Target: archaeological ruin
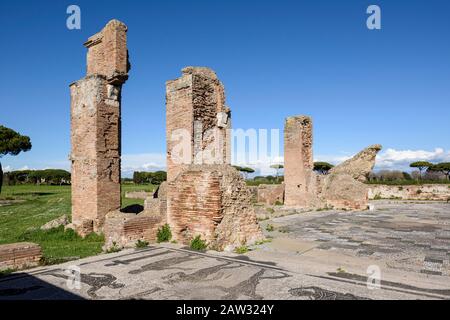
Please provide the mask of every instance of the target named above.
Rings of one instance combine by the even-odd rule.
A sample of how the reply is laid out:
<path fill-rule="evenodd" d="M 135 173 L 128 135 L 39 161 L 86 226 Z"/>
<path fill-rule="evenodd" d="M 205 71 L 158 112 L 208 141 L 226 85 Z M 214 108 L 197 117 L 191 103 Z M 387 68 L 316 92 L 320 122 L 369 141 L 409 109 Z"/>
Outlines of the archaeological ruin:
<path fill-rule="evenodd" d="M 121 162 L 121 94 L 122 86 L 128 78 L 129 64 L 126 40 L 127 26 L 116 20 L 112 20 L 100 32 L 89 38 L 85 45 L 88 49 L 87 58 L 87 76 L 70 85 L 71 98 L 72 223 L 68 226 L 84 236 L 92 232 L 104 232 L 106 241 L 105 248 L 133 246 L 139 240 L 154 242 L 159 228 L 165 224 L 170 226 L 174 240 L 187 245 L 194 237 L 199 236 L 207 242 L 209 247 L 218 250 L 230 250 L 239 246 L 262 240 L 263 235 L 256 218 L 254 200 L 268 204 L 283 204 L 287 207 L 306 208 L 367 209 L 368 189 L 362 182 L 374 166 L 375 157 L 381 146 L 377 145 L 367 148 L 351 159 L 332 169 L 328 175 L 321 175 L 314 172 L 312 119 L 306 115 L 286 118 L 284 135 L 285 153 L 285 182 L 280 185 L 249 188 L 241 175 L 231 164 L 231 110 L 226 104 L 224 87 L 213 70 L 206 67 L 186 67 L 179 78 L 166 82 L 166 113 L 167 179 L 151 196 L 144 193 L 129 195 L 145 198 L 144 209 L 128 211 L 121 208 L 120 166 Z"/>
<path fill-rule="evenodd" d="M 285 197 L 284 202 L 286 206 L 305 208 L 331 208 L 349 210 L 355 210 L 368 209 L 368 188 L 363 182 L 374 167 L 376 155 L 381 149 L 380 145 L 370 146 L 359 153 L 352 158 L 331 169 L 328 175 L 314 173 L 313 153 L 312 148 L 313 144 L 312 119 L 306 116 L 295 116 L 286 118 L 284 137 L 285 141 L 284 156 L 285 180 Z"/>
<path fill-rule="evenodd" d="M 261 240 L 263 236 L 257 221 L 251 200 L 251 194 L 239 172 L 230 165 L 230 145 L 231 111 L 225 104 L 224 87 L 212 70 L 204 67 L 188 67 L 183 69 L 181 78 L 167 82 L 167 161 L 168 181 L 162 184 L 154 194 L 145 200 L 145 206 L 143 212 L 125 212 L 121 209 L 120 164 L 121 89 L 128 76 L 129 66 L 126 39 L 127 26 L 116 20 L 111 20 L 99 34 L 95 34 L 84 44 L 88 48 L 86 77 L 71 85 L 71 135 L 72 149 L 70 158 L 72 162 L 72 223 L 67 227 L 75 229 L 82 237 L 92 232 L 104 232 L 106 240 L 105 247 L 134 245 L 137 240 L 155 241 L 157 230 L 167 222 L 172 229 L 174 240 L 187 244 L 196 236 L 201 236 L 211 248 L 222 250 Z"/>
<path fill-rule="evenodd" d="M 120 189 L 121 141 L 120 125 L 121 117 L 121 89 L 128 77 L 129 66 L 126 39 L 127 26 L 116 20 L 111 20 L 102 31 L 89 38 L 84 45 L 88 48 L 87 59 L 87 73 L 86 77 L 70 85 L 71 100 L 71 143 L 72 147 L 70 158 L 72 165 L 72 226 L 82 235 L 102 231 L 106 214 L 121 207 Z"/>
<path fill-rule="evenodd" d="M 230 165 L 231 143 L 229 134 L 231 127 L 231 113 L 225 102 L 224 87 L 212 70 L 204 67 L 188 67 L 183 69 L 181 78 L 166 83 L 167 159 L 168 180 L 167 195 L 167 221 L 172 228 L 175 240 L 185 244 L 196 235 L 201 235 L 214 248 L 222 250 L 261 240 L 263 236 L 258 224 L 251 200 L 252 195 L 238 171 Z"/>

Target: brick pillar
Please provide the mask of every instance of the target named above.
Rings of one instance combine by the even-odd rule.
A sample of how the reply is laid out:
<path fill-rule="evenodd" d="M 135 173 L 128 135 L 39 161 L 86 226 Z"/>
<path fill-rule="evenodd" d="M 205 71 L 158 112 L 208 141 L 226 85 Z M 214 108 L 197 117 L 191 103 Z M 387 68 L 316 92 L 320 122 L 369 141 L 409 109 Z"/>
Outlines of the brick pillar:
<path fill-rule="evenodd" d="M 72 196 L 72 222 L 74 227 L 80 235 L 85 235 L 93 231 L 97 232 L 102 231 L 105 215 L 110 211 L 120 209 L 121 205 L 120 185 L 121 127 L 121 95 L 122 85 L 127 79 L 129 66 L 127 57 L 126 38 L 127 26 L 116 20 L 111 20 L 103 30 L 90 38 L 85 44 L 88 49 L 87 60 L 87 76 L 70 85 L 71 99 L 71 126 Z"/>
<path fill-rule="evenodd" d="M 230 109 L 225 105 L 224 87 L 212 70 L 204 67 L 188 67 L 183 69 L 181 77 L 166 83 L 166 126 L 168 182 L 173 181 L 178 174 L 190 164 L 229 164 L 231 159 L 231 152 L 229 132 L 227 129 L 231 129 Z M 180 152 L 181 148 L 185 152 Z"/>
<path fill-rule="evenodd" d="M 313 171 L 314 167 L 312 145 L 313 140 L 312 129 L 312 118 L 305 116 L 295 116 L 286 118 L 284 133 L 284 166 L 285 198 L 285 206 L 307 207 L 315 205 L 317 201 L 316 190 L 316 177 Z"/>

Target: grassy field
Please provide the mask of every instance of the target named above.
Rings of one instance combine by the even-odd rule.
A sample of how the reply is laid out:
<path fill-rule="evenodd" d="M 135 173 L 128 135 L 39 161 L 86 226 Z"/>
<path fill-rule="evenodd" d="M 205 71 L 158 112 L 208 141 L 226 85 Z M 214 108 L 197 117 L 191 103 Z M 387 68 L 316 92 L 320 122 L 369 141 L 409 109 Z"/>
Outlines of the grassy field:
<path fill-rule="evenodd" d="M 4 186 L 0 198 L 0 244 L 28 241 L 40 244 L 43 250 L 44 258 L 44 263 L 50 264 L 93 255 L 100 253 L 104 242 L 103 235 L 93 234 L 83 239 L 70 230 L 65 231 L 61 228 L 45 231 L 40 230 L 39 227 L 48 222 L 65 214 L 70 216 L 71 210 L 71 186 L 21 185 L 16 186 Z M 135 199 L 125 199 L 123 194 L 127 191 L 145 190 L 152 191 L 155 187 L 151 185 L 139 185 L 127 184 L 122 186 L 122 207 L 137 204 L 143 205 L 143 200 Z"/>

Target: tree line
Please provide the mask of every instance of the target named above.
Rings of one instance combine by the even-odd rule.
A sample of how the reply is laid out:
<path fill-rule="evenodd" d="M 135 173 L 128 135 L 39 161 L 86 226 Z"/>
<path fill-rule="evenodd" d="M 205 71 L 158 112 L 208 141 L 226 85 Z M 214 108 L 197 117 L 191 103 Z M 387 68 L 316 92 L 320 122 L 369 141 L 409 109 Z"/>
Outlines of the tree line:
<path fill-rule="evenodd" d="M 133 177 L 132 179 L 133 183 L 138 184 L 149 184 L 158 185 L 167 180 L 167 173 L 166 171 L 146 172 L 140 172 L 136 171 L 133 173 Z"/>
<path fill-rule="evenodd" d="M 71 175 L 68 171 L 60 169 L 47 169 L 43 170 L 20 170 L 8 172 L 3 174 L 4 183 L 8 185 L 27 184 L 36 184 L 59 185 L 63 185 L 70 184 L 71 180 Z"/>

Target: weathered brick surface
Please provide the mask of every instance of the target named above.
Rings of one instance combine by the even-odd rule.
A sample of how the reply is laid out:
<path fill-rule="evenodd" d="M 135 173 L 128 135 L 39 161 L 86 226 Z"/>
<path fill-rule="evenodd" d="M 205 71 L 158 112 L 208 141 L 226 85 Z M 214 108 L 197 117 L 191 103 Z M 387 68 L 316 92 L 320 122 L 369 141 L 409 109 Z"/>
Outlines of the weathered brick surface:
<path fill-rule="evenodd" d="M 219 250 L 227 250 L 243 244 L 255 242 L 264 238 L 257 222 L 252 202 L 252 195 L 239 173 L 232 167 L 228 165 L 191 165 L 179 175 L 168 186 L 168 221 L 171 226 L 174 239 L 182 243 L 188 244 L 195 236 L 199 235 L 208 242 L 210 247 Z"/>
<path fill-rule="evenodd" d="M 263 184 L 258 186 L 257 191 L 257 202 L 259 203 L 263 203 L 269 205 L 273 205 L 277 203 L 283 204 L 284 202 L 285 185 L 283 184 L 267 185 L 269 184 Z"/>
<path fill-rule="evenodd" d="M 167 223 L 167 195 L 166 193 L 167 183 L 163 182 L 154 193 L 153 195 L 145 200 L 144 210 L 138 214 L 130 213 L 125 213 L 118 210 L 110 212 L 106 215 L 104 228 L 105 240 L 105 249 L 109 249 L 115 245 L 121 247 L 133 247 L 138 240 L 144 240 L 150 242 L 155 242 L 157 237 L 157 232 L 158 228 Z"/>
<path fill-rule="evenodd" d="M 126 26 L 114 19 L 99 33 L 89 39 L 86 45 L 89 49 L 88 56 L 88 69 L 86 77 L 70 85 L 71 99 L 71 142 L 72 148 L 70 158 L 72 162 L 72 226 L 83 236 L 92 231 L 98 232 L 102 230 L 106 213 L 110 211 L 119 209 L 121 205 L 120 190 L 120 161 L 121 149 L 120 140 L 121 136 L 120 129 L 121 117 L 120 113 L 122 84 L 127 78 Z"/>
<path fill-rule="evenodd" d="M 23 242 L 21 243 L 17 243 L 0 245 L 0 270 L 13 269 L 19 269 L 36 266 L 39 264 L 42 254 L 40 246 L 33 243 Z"/>
<path fill-rule="evenodd" d="M 230 163 L 231 150 L 229 132 L 231 125 L 230 110 L 225 104 L 225 98 L 223 85 L 212 70 L 202 67 L 188 67 L 183 69 L 181 78 L 166 82 L 166 126 L 168 182 L 170 182 L 187 166 L 191 164 L 217 164 Z M 178 152 L 182 146 L 183 142 L 188 154 L 182 154 Z M 187 134 L 184 139 L 175 139 L 180 132 Z M 214 146 L 215 152 L 210 152 L 209 146 Z M 205 154 L 213 154 L 211 158 Z"/>
<path fill-rule="evenodd" d="M 134 247 L 138 240 L 143 240 L 149 242 L 155 242 L 158 228 L 167 222 L 164 215 L 152 214 L 145 211 L 139 214 L 125 213 L 119 211 L 115 211 L 107 214 L 104 227 L 105 239 L 105 249 L 108 249 L 114 246 L 121 247 Z"/>
<path fill-rule="evenodd" d="M 296 116 L 292 117 L 288 117 L 285 122 L 284 139 L 284 167 L 285 197 L 285 205 L 289 206 L 304 207 L 314 207 L 318 205 L 316 186 L 316 175 L 313 171 L 314 165 L 313 160 L 312 141 L 313 143 L 312 118 L 305 116 Z"/>
<path fill-rule="evenodd" d="M 332 169 L 328 175 L 318 175 L 313 171 L 314 165 L 312 147 L 312 118 L 305 116 L 294 116 L 286 119 L 285 126 L 285 162 L 284 166 L 285 172 L 285 205 L 296 207 L 309 208 L 332 207 L 338 209 L 359 210 L 368 208 L 368 188 L 361 182 L 374 166 L 376 154 L 381 150 L 381 145 L 374 145 L 365 149 L 350 159 Z"/>
<path fill-rule="evenodd" d="M 102 30 L 102 31 L 90 37 L 84 45 L 88 48 L 87 59 L 87 75 L 104 75 L 110 83 L 123 84 L 128 77 L 129 65 L 128 58 L 126 33 L 127 29 L 126 25 L 117 20 L 111 20 Z"/>
<path fill-rule="evenodd" d="M 210 247 L 224 250 L 263 238 L 251 203 L 252 196 L 240 174 L 230 165 L 231 151 L 229 131 L 231 127 L 230 110 L 225 104 L 224 87 L 212 70 L 204 67 L 188 67 L 183 69 L 181 77 L 166 83 L 167 133 L 167 157 L 168 179 L 167 202 L 167 220 L 173 230 L 174 237 L 177 241 L 188 244 L 198 234 L 208 241 Z M 184 137 L 173 139 L 177 133 L 184 133 Z M 184 150 L 182 162 L 179 156 L 181 146 Z"/>

